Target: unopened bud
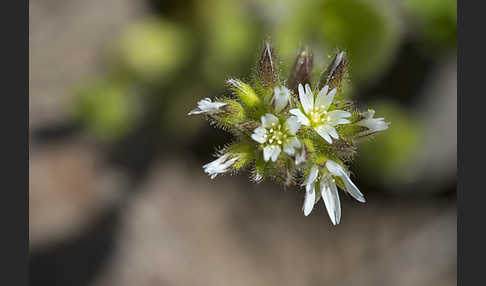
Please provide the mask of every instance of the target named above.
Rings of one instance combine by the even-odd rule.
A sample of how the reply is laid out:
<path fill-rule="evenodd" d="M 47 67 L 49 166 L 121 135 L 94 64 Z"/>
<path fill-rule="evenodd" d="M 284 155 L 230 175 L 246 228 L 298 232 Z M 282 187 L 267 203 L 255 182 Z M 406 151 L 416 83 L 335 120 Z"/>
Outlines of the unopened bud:
<path fill-rule="evenodd" d="M 277 85 L 279 81 L 279 77 L 278 64 L 275 57 L 273 48 L 271 46 L 268 42 L 265 42 L 258 64 L 257 70 L 258 74 L 258 77 L 261 82 L 262 86 L 265 88 L 269 87 L 273 87 Z"/>
<path fill-rule="evenodd" d="M 227 148 L 233 155 L 238 157 L 238 160 L 234 163 L 233 167 L 236 171 L 247 166 L 254 160 L 254 152 L 251 145 L 246 143 L 236 143 Z"/>
<path fill-rule="evenodd" d="M 229 79 L 227 82 L 230 86 L 233 91 L 240 99 L 242 103 L 251 108 L 261 106 L 262 102 L 253 89 L 247 84 L 242 82 L 242 81 L 235 79 Z"/>
<path fill-rule="evenodd" d="M 241 104 L 235 100 L 229 99 L 224 100 L 225 105 L 220 109 L 223 111 L 212 116 L 222 124 L 226 126 L 232 126 L 241 122 L 245 119 L 246 114 L 245 110 Z"/>
<path fill-rule="evenodd" d="M 311 85 L 311 79 L 313 63 L 313 56 L 311 52 L 307 48 L 303 48 L 299 53 L 293 66 L 289 76 L 289 80 L 288 85 L 290 89 L 294 91 L 294 93 L 298 94 L 298 85 L 301 84 L 304 86 L 307 84 Z"/>
<path fill-rule="evenodd" d="M 347 58 L 345 52 L 340 52 L 335 56 L 330 64 L 326 70 L 322 75 L 319 84 L 318 88 L 319 90 L 325 86 L 325 85 L 329 85 L 329 90 L 336 88 L 340 88 L 343 79 L 346 71 Z"/>

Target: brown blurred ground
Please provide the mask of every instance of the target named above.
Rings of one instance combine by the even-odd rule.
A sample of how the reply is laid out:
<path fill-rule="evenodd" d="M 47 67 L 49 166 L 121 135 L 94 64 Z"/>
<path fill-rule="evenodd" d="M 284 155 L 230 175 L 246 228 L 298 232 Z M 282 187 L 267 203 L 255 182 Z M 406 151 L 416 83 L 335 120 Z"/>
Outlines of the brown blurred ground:
<path fill-rule="evenodd" d="M 271 184 L 251 185 L 235 178 L 228 177 L 213 181 L 208 180 L 194 165 L 186 166 L 179 157 L 173 159 L 153 169 L 149 178 L 142 188 L 142 192 L 123 213 L 123 221 L 116 250 L 113 255 L 113 264 L 107 266 L 107 274 L 94 285 L 455 285 L 456 235 L 455 204 L 447 200 L 413 199 L 403 198 L 399 200 L 374 196 L 368 197 L 367 205 L 360 205 L 343 196 L 343 221 L 338 227 L 333 228 L 321 203 L 310 217 L 304 217 L 300 209 L 304 193 L 293 190 L 284 191 Z"/>

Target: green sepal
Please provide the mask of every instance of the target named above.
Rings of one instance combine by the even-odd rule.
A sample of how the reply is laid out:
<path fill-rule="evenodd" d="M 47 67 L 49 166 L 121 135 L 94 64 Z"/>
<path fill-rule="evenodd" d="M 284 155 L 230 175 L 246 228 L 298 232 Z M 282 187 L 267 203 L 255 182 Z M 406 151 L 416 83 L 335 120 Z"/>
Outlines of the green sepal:
<path fill-rule="evenodd" d="M 215 114 L 219 118 L 223 125 L 229 126 L 233 126 L 244 121 L 246 117 L 246 112 L 244 108 L 238 101 L 231 99 L 224 99 L 223 102 L 228 104 L 220 108 L 224 112 L 222 112 Z"/>
<path fill-rule="evenodd" d="M 261 99 L 256 93 L 251 86 L 237 79 L 230 79 L 226 82 L 230 85 L 231 90 L 236 94 L 243 104 L 249 108 L 253 108 L 260 109 L 262 108 L 262 101 Z"/>
<path fill-rule="evenodd" d="M 323 166 L 328 159 L 328 157 L 326 155 L 322 154 L 316 154 L 314 157 L 314 162 L 316 165 Z"/>
<path fill-rule="evenodd" d="M 241 143 L 235 143 L 231 145 L 226 148 L 225 152 L 230 152 L 233 154 L 229 157 L 233 157 L 237 156 L 238 160 L 234 163 L 233 168 L 235 170 L 239 170 L 249 165 L 254 159 L 254 155 L 255 153 L 252 145 L 248 143 L 244 143 L 240 142 Z"/>

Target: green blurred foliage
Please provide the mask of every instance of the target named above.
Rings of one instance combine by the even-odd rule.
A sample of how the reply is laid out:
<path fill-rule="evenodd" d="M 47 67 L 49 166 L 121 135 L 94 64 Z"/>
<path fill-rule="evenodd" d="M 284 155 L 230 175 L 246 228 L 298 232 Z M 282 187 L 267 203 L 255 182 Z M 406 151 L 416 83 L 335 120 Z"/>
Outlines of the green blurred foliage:
<path fill-rule="evenodd" d="M 398 23 L 387 7 L 370 1 L 358 0 L 325 0 L 323 1 L 306 1 L 300 5 L 291 18 L 286 21 L 277 30 L 278 42 L 286 61 L 291 61 L 300 45 L 304 43 L 311 43 L 318 48 L 316 52 L 322 54 L 316 58 L 327 62 L 317 63 L 318 67 L 328 65 L 327 56 L 338 49 L 347 51 L 351 66 L 351 77 L 356 81 L 365 81 L 375 76 L 384 69 L 394 54 L 401 35 Z"/>
<path fill-rule="evenodd" d="M 190 35 L 180 26 L 158 18 L 148 18 L 141 22 L 130 26 L 121 37 L 119 47 L 118 55 L 123 69 L 127 70 L 134 77 L 143 81 L 150 82 L 156 81 L 160 83 L 165 81 L 171 79 L 176 71 L 186 64 L 190 57 L 192 44 Z"/>
<path fill-rule="evenodd" d="M 457 41 L 457 1 L 453 0 L 405 0 L 404 5 L 406 10 L 412 17 L 418 27 L 417 31 L 421 37 L 421 41 L 423 41 L 427 47 L 433 51 L 441 49 L 445 46 L 455 46 Z"/>
<path fill-rule="evenodd" d="M 385 13 L 376 6 L 368 2 L 357 0 L 330 0 L 323 3 L 318 11 L 318 15 L 312 19 L 314 24 L 328 43 L 328 47 L 337 46 L 346 50 L 349 56 L 352 77 L 358 80 L 365 80 L 381 70 L 395 51 L 398 33 L 397 26 L 391 19 L 387 19 Z"/>
<path fill-rule="evenodd" d="M 201 57 L 201 74 L 205 80 L 217 86 L 221 86 L 221 81 L 233 73 L 242 72 L 248 68 L 248 63 L 253 62 L 253 58 L 256 53 L 256 48 L 261 37 L 261 30 L 249 10 L 244 5 L 244 1 L 230 0 L 208 0 L 206 1 L 197 1 L 196 12 L 198 30 L 204 35 L 199 37 L 204 45 Z"/>
<path fill-rule="evenodd" d="M 72 111 L 75 117 L 94 137 L 103 142 L 112 142 L 127 133 L 133 127 L 138 115 L 140 106 L 140 102 L 130 90 L 126 84 L 120 82 L 107 80 L 96 80 L 80 88 L 75 91 L 76 96 Z"/>
<path fill-rule="evenodd" d="M 377 111 L 376 118 L 383 117 L 392 123 L 387 130 L 378 134 L 371 140 L 367 140 L 360 145 L 357 165 L 361 171 L 365 174 L 364 178 L 372 178 L 377 184 L 392 185 L 403 183 L 407 178 L 405 170 L 414 162 L 414 157 L 421 145 L 422 139 L 420 124 L 414 117 L 413 113 L 394 103 L 377 102 L 370 105 Z"/>

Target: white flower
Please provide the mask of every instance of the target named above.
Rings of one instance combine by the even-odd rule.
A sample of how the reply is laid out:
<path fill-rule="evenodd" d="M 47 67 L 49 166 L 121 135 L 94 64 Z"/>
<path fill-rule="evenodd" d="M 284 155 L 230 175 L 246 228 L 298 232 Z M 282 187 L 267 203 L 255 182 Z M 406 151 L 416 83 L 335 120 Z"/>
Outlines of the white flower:
<path fill-rule="evenodd" d="M 295 155 L 295 149 L 299 149 L 302 145 L 295 135 L 300 127 L 300 124 L 295 116 L 293 116 L 287 119 L 284 124 L 281 124 L 279 119 L 273 114 L 268 113 L 261 117 L 261 126 L 255 129 L 252 135 L 251 134 L 252 139 L 263 145 L 263 154 L 265 162 L 271 159 L 274 163 L 282 150 L 289 155 Z"/>
<path fill-rule="evenodd" d="M 290 96 L 290 91 L 284 86 L 280 86 L 282 87 L 275 87 L 274 90 L 274 95 L 272 99 L 274 107 L 275 112 L 279 113 L 280 112 L 288 105 Z"/>
<path fill-rule="evenodd" d="M 304 113 L 298 108 L 290 110 L 291 113 L 297 116 L 301 124 L 312 127 L 321 137 L 331 144 L 332 144 L 332 138 L 338 139 L 339 135 L 334 127 L 339 124 L 347 124 L 351 122 L 346 118 L 352 116 L 349 112 L 341 110 L 327 111 L 331 104 L 336 93 L 336 89 L 331 90 L 328 94 L 329 85 L 327 85 L 322 88 L 318 94 L 315 101 L 313 92 L 308 84 L 305 85 L 305 92 L 303 87 L 300 83 L 298 87 L 300 100 Z"/>
<path fill-rule="evenodd" d="M 204 113 L 213 114 L 221 111 L 220 108 L 228 104 L 221 102 L 214 102 L 209 98 L 204 98 L 198 102 L 198 107 L 188 113 L 188 115 L 199 114 Z"/>
<path fill-rule="evenodd" d="M 371 109 L 367 109 L 369 110 L 365 113 L 365 119 L 359 121 L 355 124 L 368 128 L 371 132 L 376 132 L 386 130 L 391 123 L 392 122 L 384 122 L 384 118 L 373 118 L 375 111 Z"/>
<path fill-rule="evenodd" d="M 340 177 L 345 186 L 345 191 L 349 193 L 354 198 L 360 202 L 364 203 L 366 201 L 363 195 L 350 179 L 343 167 L 336 162 L 328 159 L 325 166 L 327 170 L 322 170 L 321 176 L 319 177 L 319 172 L 318 168 L 315 164 L 309 172 L 309 174 L 305 182 L 306 190 L 306 194 L 303 207 L 304 214 L 305 216 L 309 215 L 313 208 L 313 207 L 319 200 L 322 197 L 329 216 L 333 224 L 335 225 L 339 224 L 341 217 L 341 208 L 340 201 L 335 180 L 333 177 Z M 319 192 L 316 194 L 317 181 L 319 181 Z"/>
<path fill-rule="evenodd" d="M 226 153 L 215 160 L 211 162 L 204 165 L 203 164 L 204 172 L 205 172 L 209 175 L 211 179 L 213 179 L 219 174 L 225 173 L 230 170 L 230 169 L 233 165 L 238 159 L 238 157 L 229 158 L 231 154 L 230 153 Z"/>

